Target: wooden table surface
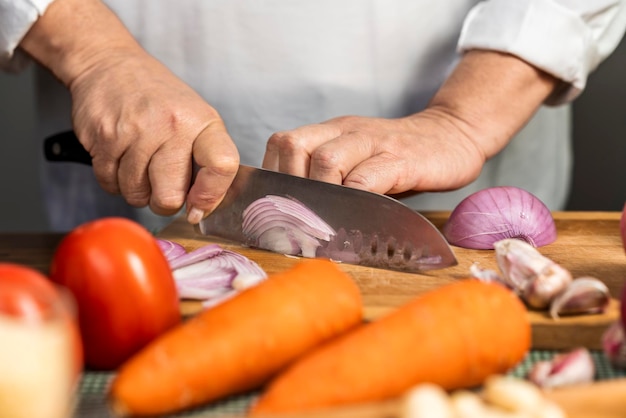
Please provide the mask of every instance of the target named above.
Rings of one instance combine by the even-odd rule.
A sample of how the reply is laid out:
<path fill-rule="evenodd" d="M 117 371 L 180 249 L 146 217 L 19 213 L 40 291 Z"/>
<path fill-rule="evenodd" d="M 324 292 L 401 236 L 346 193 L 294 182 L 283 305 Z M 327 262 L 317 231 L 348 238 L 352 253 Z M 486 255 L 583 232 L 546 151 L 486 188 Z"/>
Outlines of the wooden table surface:
<path fill-rule="evenodd" d="M 619 212 L 555 212 L 554 216 L 558 231 L 558 241 L 540 249 L 542 253 L 570 270 L 576 277 L 586 275 L 594 276 L 604 281 L 615 298 L 619 297 L 626 279 L 626 258 L 619 233 Z M 363 294 L 367 315 L 371 320 L 383 315 L 416 295 L 433 288 L 467 276 L 471 263 L 476 262 L 487 268 L 496 268 L 493 251 L 469 250 L 453 247 L 460 264 L 454 267 L 422 274 L 400 273 L 358 266 L 341 265 L 357 282 Z M 558 321 L 551 320 L 543 313 L 533 312 L 529 314 L 533 323 L 533 348 L 566 348 L 583 344 L 591 348 L 599 348 L 599 336 L 606 326 L 618 317 L 618 302 L 614 301 L 606 314 L 564 318 Z M 623 416 L 626 409 L 626 379 L 617 379 L 584 387 L 577 387 L 552 392 L 549 396 L 565 408 L 570 418 L 595 417 L 609 418 Z M 57 233 L 0 233 L 0 262 L 12 262 L 31 266 L 46 274 L 55 249 L 64 235 Z M 179 242 L 189 250 L 211 242 L 216 242 L 227 248 L 236 250 L 256 261 L 269 273 L 282 270 L 295 263 L 296 259 L 264 251 L 246 248 L 211 237 L 199 236 L 193 227 L 178 219 L 162 231 L 159 236 Z M 395 416 L 389 413 L 389 403 L 352 408 L 323 416 L 332 417 L 357 416 L 372 417 Z M 447 220 L 448 212 L 424 213 L 438 228 Z"/>
<path fill-rule="evenodd" d="M 626 276 L 626 258 L 619 233 L 620 212 L 553 212 L 558 232 L 557 242 L 540 248 L 541 252 L 570 270 L 575 277 L 590 275 L 603 280 L 608 286 L 614 298 L 619 298 Z M 488 268 L 497 268 L 493 251 L 483 250 L 470 250 L 454 247 L 454 251 L 459 262 L 457 266 L 419 274 L 404 273 L 344 264 L 340 266 L 353 277 L 362 291 L 367 319 L 374 319 L 392 310 L 419 294 L 442 285 L 468 276 L 470 264 L 477 262 Z M 600 348 L 600 337 L 605 328 L 618 317 L 618 303 L 614 300 L 606 314 L 566 317 L 554 322 L 545 312 L 530 312 L 533 329 L 533 348 L 562 349 L 583 345 L 595 349 Z M 59 233 L 1 233 L 0 238 L 0 261 L 25 264 L 47 273 L 54 250 L 64 235 Z M 181 218 L 176 220 L 162 231 L 158 236 L 179 242 L 190 250 L 214 241 L 228 248 L 240 252 L 255 261 L 270 274 L 287 268 L 297 262 L 297 259 L 266 251 L 247 248 L 212 237 L 202 236 Z M 424 212 L 425 216 L 440 228 L 447 218 L 449 212 Z M 183 304 L 183 310 L 195 309 L 196 304 Z"/>

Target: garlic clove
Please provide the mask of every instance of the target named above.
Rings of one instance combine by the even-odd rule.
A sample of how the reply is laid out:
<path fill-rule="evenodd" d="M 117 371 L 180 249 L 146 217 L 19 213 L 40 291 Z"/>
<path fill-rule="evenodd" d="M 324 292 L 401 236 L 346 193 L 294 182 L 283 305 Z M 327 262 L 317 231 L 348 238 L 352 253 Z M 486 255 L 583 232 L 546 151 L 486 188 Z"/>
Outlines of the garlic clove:
<path fill-rule="evenodd" d="M 543 403 L 544 399 L 543 394 L 539 388 L 522 379 L 499 375 L 495 375 L 488 378 L 485 382 L 484 388 L 482 393 L 485 400 L 489 403 L 511 412 L 533 412 Z"/>
<path fill-rule="evenodd" d="M 607 286 L 601 281 L 592 277 L 581 277 L 572 281 L 563 292 L 552 301 L 550 309 L 550 313 L 553 318 L 557 319 L 559 315 L 566 314 L 601 313 L 605 311 L 610 301 L 610 292 Z"/>
<path fill-rule="evenodd" d="M 485 404 L 481 397 L 477 394 L 468 390 L 457 390 L 451 394 L 450 398 L 455 417 L 462 418 L 477 418 L 485 416 Z"/>
<path fill-rule="evenodd" d="M 502 272 L 504 280 L 511 285 L 524 301 L 533 308 L 542 309 L 547 308 L 555 297 L 566 289 L 572 279 L 571 273 L 550 259 L 544 256 L 533 246 L 523 241 L 516 239 L 506 239 L 494 243 L 497 264 Z"/>
<path fill-rule="evenodd" d="M 569 352 L 557 355 L 553 359 L 548 361 L 538 362 L 532 367 L 527 376 L 530 381 L 543 388 L 551 388 L 571 385 L 592 382 L 595 375 L 595 365 L 592 357 L 589 351 L 585 348 L 579 348 Z"/>
<path fill-rule="evenodd" d="M 602 336 L 602 343 L 604 355 L 608 358 L 610 363 L 617 368 L 626 368 L 626 338 L 624 329 L 620 320 L 615 322 L 609 326 Z"/>
<path fill-rule="evenodd" d="M 440 386 L 430 383 L 422 383 L 410 389 L 405 395 L 403 401 L 401 417 L 404 418 L 455 418 L 453 407 L 447 392 Z"/>
<path fill-rule="evenodd" d="M 505 239 L 495 242 L 494 246 L 497 264 L 503 274 L 504 279 L 508 281 L 514 289 L 521 289 L 529 279 L 535 276 L 541 271 L 551 264 L 550 260 L 542 256 L 535 248 L 523 241 L 516 239 Z"/>
<path fill-rule="evenodd" d="M 507 287 L 511 287 L 509 285 L 497 271 L 490 269 L 480 267 L 478 262 L 474 262 L 470 267 L 470 275 L 475 278 L 483 282 L 490 283 L 496 283 L 501 284 Z"/>
<path fill-rule="evenodd" d="M 572 281 L 571 273 L 555 263 L 533 278 L 528 281 L 521 293 L 521 297 L 532 307 L 540 309 L 544 309 L 549 307 L 554 299 L 559 295 L 564 292 Z"/>

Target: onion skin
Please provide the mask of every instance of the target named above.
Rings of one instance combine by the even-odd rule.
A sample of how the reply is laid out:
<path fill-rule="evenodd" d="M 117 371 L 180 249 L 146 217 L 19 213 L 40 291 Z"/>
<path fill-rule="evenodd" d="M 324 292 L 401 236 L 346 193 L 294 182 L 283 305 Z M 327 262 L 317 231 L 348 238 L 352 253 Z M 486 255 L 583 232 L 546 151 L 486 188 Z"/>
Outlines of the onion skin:
<path fill-rule="evenodd" d="M 624 203 L 624 209 L 622 209 L 622 216 L 620 219 L 619 224 L 619 228 L 620 232 L 622 235 L 622 245 L 624 248 L 624 252 L 626 252 L 626 203 Z"/>
<path fill-rule="evenodd" d="M 494 249 L 493 243 L 508 238 L 520 239 L 535 247 L 540 247 L 554 242 L 557 235 L 556 227 L 551 212 L 542 201 L 532 194 L 522 189 L 511 186 L 499 186 L 481 190 L 472 194 L 459 203 L 452 212 L 442 231 L 445 237 L 451 245 L 472 249 Z"/>

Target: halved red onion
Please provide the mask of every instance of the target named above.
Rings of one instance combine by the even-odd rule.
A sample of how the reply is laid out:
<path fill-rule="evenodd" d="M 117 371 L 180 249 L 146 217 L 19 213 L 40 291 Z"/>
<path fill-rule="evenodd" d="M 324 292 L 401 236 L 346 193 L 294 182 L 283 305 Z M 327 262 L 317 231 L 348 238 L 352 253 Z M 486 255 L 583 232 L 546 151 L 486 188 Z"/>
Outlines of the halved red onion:
<path fill-rule="evenodd" d="M 522 239 L 536 248 L 554 242 L 557 235 L 556 227 L 550 210 L 535 196 L 526 190 L 511 186 L 500 186 L 481 190 L 472 194 L 459 203 L 452 212 L 442 231 L 449 243 L 461 247 L 473 249 L 492 249 L 495 242 L 508 238 Z"/>
<path fill-rule="evenodd" d="M 202 300 L 205 307 L 213 306 L 226 299 L 226 295 L 235 294 L 246 288 L 254 285 L 265 279 L 267 275 L 256 263 L 241 254 L 223 248 L 216 244 L 209 244 L 187 253 L 182 246 L 184 253 L 173 256 L 171 252 L 168 260 L 173 273 L 180 299 L 193 299 Z M 166 251 L 180 245 L 160 238 L 160 247 Z"/>
<path fill-rule="evenodd" d="M 306 206 L 294 198 L 272 195 L 268 195 L 251 203 L 243 212 L 242 231 L 251 246 L 289 255 L 300 255 L 311 258 L 315 257 L 317 248 L 321 245 L 319 240 L 328 241 L 336 235 L 336 231 Z"/>

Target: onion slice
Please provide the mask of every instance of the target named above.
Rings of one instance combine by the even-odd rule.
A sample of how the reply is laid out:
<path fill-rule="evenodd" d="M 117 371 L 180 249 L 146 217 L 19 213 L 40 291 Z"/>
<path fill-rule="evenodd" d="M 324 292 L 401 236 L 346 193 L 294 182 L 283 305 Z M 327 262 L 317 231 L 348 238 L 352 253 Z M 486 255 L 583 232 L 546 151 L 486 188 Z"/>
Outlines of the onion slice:
<path fill-rule="evenodd" d="M 156 240 L 161 250 L 166 257 L 168 261 L 170 261 L 182 255 L 186 254 L 185 248 L 180 244 L 169 240 L 157 238 Z"/>
<path fill-rule="evenodd" d="M 556 227 L 551 212 L 537 197 L 523 189 L 511 186 L 500 186 L 481 190 L 472 194 L 459 203 L 452 212 L 442 231 L 449 244 L 471 249 L 494 249 L 493 243 L 508 238 L 520 239 L 535 247 L 539 247 L 554 242 L 557 235 Z"/>
<path fill-rule="evenodd" d="M 204 308 L 214 306 L 247 288 L 255 285 L 268 276 L 261 267 L 253 261 L 243 255 L 233 251 L 227 250 L 216 244 L 208 244 L 188 252 L 179 244 L 165 239 L 158 239 L 159 245 L 169 262 L 177 287 L 179 298 L 188 299 L 202 300 Z M 179 253 L 182 248 L 183 254 Z"/>
<path fill-rule="evenodd" d="M 243 212 L 242 232 L 247 239 L 247 245 L 289 255 L 301 255 L 305 257 L 314 258 L 321 241 L 329 241 L 337 232 L 306 206 L 295 198 L 272 195 L 268 195 L 252 202 Z"/>

